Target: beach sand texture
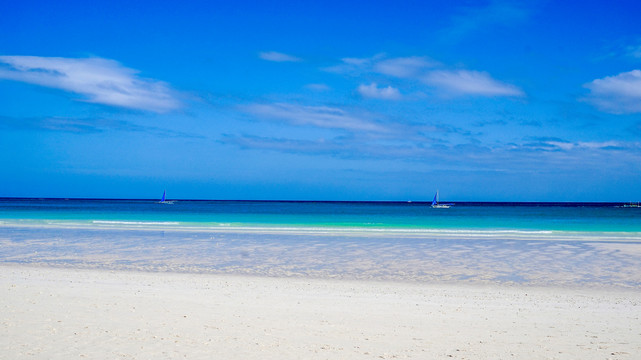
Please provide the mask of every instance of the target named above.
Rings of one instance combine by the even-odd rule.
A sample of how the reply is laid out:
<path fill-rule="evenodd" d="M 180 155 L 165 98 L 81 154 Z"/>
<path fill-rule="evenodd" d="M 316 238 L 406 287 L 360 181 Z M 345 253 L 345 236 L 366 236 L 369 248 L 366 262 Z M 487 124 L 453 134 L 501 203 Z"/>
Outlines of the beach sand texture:
<path fill-rule="evenodd" d="M 437 284 L 238 276 L 234 275 L 188 274 L 66 269 L 2 265 L 0 271 L 0 357 L 4 359 L 162 359 L 166 358 L 209 359 L 465 359 L 638 359 L 641 353 L 641 294 L 638 290 L 539 287 L 456 284 Z"/>

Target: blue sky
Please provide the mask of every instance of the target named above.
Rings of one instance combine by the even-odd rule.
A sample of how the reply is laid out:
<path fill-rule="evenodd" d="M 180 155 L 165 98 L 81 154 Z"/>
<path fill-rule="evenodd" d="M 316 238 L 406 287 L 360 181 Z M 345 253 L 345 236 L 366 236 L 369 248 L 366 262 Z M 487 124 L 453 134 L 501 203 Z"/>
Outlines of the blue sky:
<path fill-rule="evenodd" d="M 318 1 L 251 2 L 188 1 L 186 5 L 168 1 L 50 2 L 4 2 L 0 22 L 0 196 L 61 197 L 156 198 L 166 189 L 170 198 L 213 199 L 372 200 L 429 200 L 438 188 L 442 199 L 468 201 L 637 201 L 641 199 L 641 31 L 637 18 L 641 8 L 636 2 L 472 1 L 457 2 L 425 1 Z"/>

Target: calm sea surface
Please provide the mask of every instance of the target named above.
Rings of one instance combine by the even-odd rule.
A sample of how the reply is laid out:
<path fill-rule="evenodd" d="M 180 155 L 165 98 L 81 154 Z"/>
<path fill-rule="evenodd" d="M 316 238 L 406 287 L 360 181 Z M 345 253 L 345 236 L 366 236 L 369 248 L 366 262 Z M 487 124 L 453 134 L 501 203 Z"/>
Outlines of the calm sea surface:
<path fill-rule="evenodd" d="M 433 209 L 426 203 L 358 202 L 199 201 L 177 201 L 172 204 L 163 204 L 150 200 L 0 199 L 0 264 L 21 264 L 85 268 L 206 273 L 225 273 L 276 276 L 301 276 L 379 280 L 520 283 L 539 285 L 614 286 L 641 289 L 641 208 L 626 207 L 612 203 L 457 203 L 449 209 Z"/>
<path fill-rule="evenodd" d="M 172 204 L 163 204 L 150 200 L 110 200 L 0 199 L 0 221 L 10 224 L 18 222 L 23 223 L 73 225 L 103 225 L 118 223 L 122 225 L 135 225 L 193 227 L 227 227 L 231 226 L 252 227 L 315 227 L 405 229 L 509 230 L 581 231 L 586 232 L 641 232 L 641 208 L 626 208 L 614 203 L 458 203 L 448 209 L 433 209 L 427 203 L 375 202 L 288 202 L 266 201 L 177 201 Z"/>

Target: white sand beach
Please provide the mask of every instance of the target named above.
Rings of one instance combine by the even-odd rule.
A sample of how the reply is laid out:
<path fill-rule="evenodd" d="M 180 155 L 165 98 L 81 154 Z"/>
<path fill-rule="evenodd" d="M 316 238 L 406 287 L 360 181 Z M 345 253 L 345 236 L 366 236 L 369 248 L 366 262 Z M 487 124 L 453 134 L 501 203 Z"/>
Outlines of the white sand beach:
<path fill-rule="evenodd" d="M 415 283 L 181 274 L 169 273 L 118 272 L 1 265 L 0 270 L 0 358 L 5 359 L 132 359 L 186 358 L 191 359 L 521 359 L 636 359 L 641 353 L 641 294 L 638 290 L 584 289 Z"/>

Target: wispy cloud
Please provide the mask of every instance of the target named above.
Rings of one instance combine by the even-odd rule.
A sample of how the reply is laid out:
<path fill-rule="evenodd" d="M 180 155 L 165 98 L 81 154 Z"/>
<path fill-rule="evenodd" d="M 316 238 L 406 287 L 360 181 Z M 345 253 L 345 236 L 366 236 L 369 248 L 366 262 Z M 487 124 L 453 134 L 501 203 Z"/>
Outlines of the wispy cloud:
<path fill-rule="evenodd" d="M 86 134 L 103 132 L 108 129 L 120 128 L 126 123 L 122 121 L 106 121 L 102 119 L 78 119 L 62 117 L 28 117 L 24 118 L 8 117 L 0 117 L 0 128 L 7 130 L 34 130 L 60 132 L 65 132 L 79 134 Z M 130 123 L 125 125 L 129 127 Z"/>
<path fill-rule="evenodd" d="M 418 76 L 426 69 L 438 66 L 438 63 L 426 57 L 413 56 L 411 57 L 405 57 L 386 59 L 378 62 L 374 64 L 374 70 L 382 74 L 404 78 L 409 78 Z"/>
<path fill-rule="evenodd" d="M 527 137 L 524 143 L 518 145 L 514 144 L 511 148 L 513 150 L 543 151 L 545 152 L 552 151 L 566 151 L 575 148 L 575 144 L 569 141 L 558 138 L 552 137 Z"/>
<path fill-rule="evenodd" d="M 420 76 L 427 69 L 440 66 L 439 63 L 425 56 L 417 56 L 389 58 L 384 54 L 378 54 L 371 57 L 361 58 L 355 58 L 347 57 L 341 59 L 341 63 L 324 69 L 325 71 L 352 75 L 357 76 L 363 73 L 376 73 L 399 78 L 408 78 Z"/>
<path fill-rule="evenodd" d="M 372 72 L 375 64 L 385 58 L 385 54 L 379 54 L 372 57 L 366 58 L 352 58 L 350 57 L 342 58 L 340 63 L 336 65 L 324 68 L 323 70 L 329 72 L 357 76 L 363 73 Z"/>
<path fill-rule="evenodd" d="M 627 52 L 628 56 L 630 56 L 634 58 L 641 59 L 641 43 L 640 45 L 630 46 L 627 47 Z"/>
<path fill-rule="evenodd" d="M 555 168 L 554 172 L 573 171 L 592 171 L 619 165 L 624 158 L 624 164 L 634 164 L 641 161 L 641 143 L 618 141 L 572 141 L 551 137 L 530 137 L 516 143 L 500 143 L 485 144 L 472 140 L 451 142 L 402 139 L 380 139 L 345 136 L 326 139 L 295 139 L 283 137 L 226 134 L 218 141 L 250 150 L 266 150 L 291 154 L 317 156 L 328 156 L 347 159 L 384 159 L 423 164 L 428 160 L 431 167 L 445 166 L 449 169 L 483 170 L 515 172 L 531 172 L 532 167 L 539 165 L 543 169 Z"/>
<path fill-rule="evenodd" d="M 376 83 L 372 83 L 369 85 L 361 84 L 358 88 L 358 92 L 364 97 L 377 99 L 396 100 L 401 98 L 401 94 L 398 89 L 394 88 L 390 86 L 379 88 Z"/>
<path fill-rule="evenodd" d="M 102 58 L 74 58 L 23 56 L 0 56 L 0 79 L 5 79 L 23 82 L 67 91 L 78 94 L 84 97 L 83 101 L 119 107 L 158 112 L 165 112 L 179 108 L 181 105 L 174 91 L 165 83 L 157 80 L 138 77 L 138 71 L 123 66 L 116 61 Z"/>
<path fill-rule="evenodd" d="M 594 80 L 584 85 L 584 87 L 588 88 L 591 92 L 585 100 L 590 102 L 602 111 L 618 114 L 629 113 L 637 113 L 641 112 L 641 70 L 635 70 L 628 72 L 624 72 L 617 75 Z"/>
<path fill-rule="evenodd" d="M 400 143 L 395 144 L 357 141 L 351 138 L 343 138 L 308 140 L 294 139 L 278 137 L 270 137 L 246 135 L 237 135 L 225 134 L 219 142 L 238 146 L 244 149 L 252 149 L 267 150 L 285 153 L 316 155 L 328 155 L 339 158 L 362 159 L 400 159 L 409 160 L 433 155 L 436 150 L 411 143 Z"/>
<path fill-rule="evenodd" d="M 307 106 L 283 103 L 276 103 L 274 104 L 253 104 L 242 107 L 244 111 L 260 117 L 281 120 L 297 125 L 308 125 L 323 128 L 340 129 L 352 131 L 383 132 L 387 129 L 373 121 L 355 115 L 338 108 L 323 106 Z"/>
<path fill-rule="evenodd" d="M 464 139 L 473 135 L 467 130 L 445 124 L 432 124 L 408 122 L 403 119 L 390 119 L 382 116 L 361 111 L 347 111 L 340 108 L 323 106 L 308 106 L 284 103 L 274 104 L 253 104 L 240 107 L 241 111 L 253 115 L 256 119 L 283 122 L 298 126 L 308 126 L 339 131 L 338 136 L 333 140 L 332 151 L 346 148 L 335 145 L 349 143 L 349 149 L 367 149 L 371 150 L 381 148 L 395 148 L 394 153 L 402 153 L 401 149 L 420 147 L 430 144 L 437 144 L 445 140 L 436 139 L 436 135 L 444 135 L 451 139 Z M 293 139 L 281 139 L 276 142 L 280 145 L 275 145 L 261 137 L 254 137 L 246 135 L 247 139 L 243 140 L 241 145 L 240 140 L 234 142 L 245 147 L 251 147 L 250 144 L 255 144 L 276 150 L 282 143 L 295 144 L 309 148 L 314 148 L 329 145 L 326 141 L 322 144 L 311 145 L 308 139 L 299 140 Z"/>
<path fill-rule="evenodd" d="M 101 118 L 83 118 L 61 117 L 24 117 L 24 118 L 0 116 L 0 129 L 6 130 L 63 132 L 77 134 L 92 134 L 112 131 L 139 132 L 161 137 L 169 137 L 174 138 L 178 137 L 189 138 L 203 138 L 203 136 L 173 130 L 150 126 L 144 126 L 135 124 L 127 121 Z"/>
<path fill-rule="evenodd" d="M 267 52 L 261 52 L 259 53 L 259 57 L 264 60 L 276 62 L 298 62 L 302 61 L 302 59 L 294 56 L 274 51 L 269 51 Z"/>
<path fill-rule="evenodd" d="M 461 7 L 458 13 L 451 18 L 451 25 L 442 31 L 448 40 L 459 39 L 470 34 L 472 34 L 482 29 L 498 25 L 512 25 L 524 21 L 529 17 L 530 11 L 526 8 L 513 1 L 503 1 L 495 0 L 486 5 L 480 7 L 470 6 Z"/>
<path fill-rule="evenodd" d="M 516 150 L 514 149 L 542 152 L 564 152 L 597 151 L 620 150 L 635 150 L 639 148 L 639 144 L 635 143 L 629 143 L 611 140 L 605 141 L 570 141 L 553 137 L 527 137 L 525 142 L 519 145 L 513 145 L 511 150 Z"/>
<path fill-rule="evenodd" d="M 488 73 L 484 72 L 464 70 L 457 70 L 453 71 L 445 70 L 436 70 L 428 73 L 423 79 L 425 83 L 444 91 L 452 95 L 463 95 L 494 96 L 524 96 L 524 92 L 517 87 L 513 85 L 501 82 L 492 78 Z"/>
<path fill-rule="evenodd" d="M 226 144 L 232 144 L 245 149 L 253 149 L 270 150 L 280 152 L 301 154 L 299 153 L 326 154 L 332 154 L 347 150 L 346 145 L 335 140 L 327 140 L 323 139 L 313 140 L 306 140 L 283 138 L 268 137 L 247 135 L 240 135 L 224 134 L 219 142 Z"/>
<path fill-rule="evenodd" d="M 440 91 L 442 95 L 453 96 L 467 95 L 493 97 L 501 96 L 520 97 L 525 96 L 524 92 L 516 86 L 496 80 L 487 72 L 468 70 L 449 70 L 447 66 L 424 56 L 417 56 L 393 58 L 385 58 L 385 55 L 380 54 L 369 58 L 343 58 L 341 64 L 325 69 L 327 71 L 357 76 L 369 73 L 384 75 L 391 80 L 395 78 L 397 82 L 404 80 L 416 80 Z M 373 85 L 361 85 L 357 89 L 364 97 L 392 100 L 400 98 L 400 92 L 397 88 L 391 87 L 380 89 Z"/>

